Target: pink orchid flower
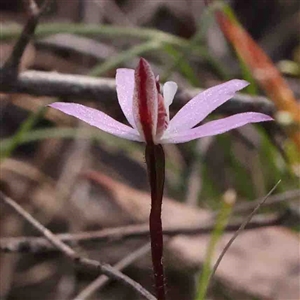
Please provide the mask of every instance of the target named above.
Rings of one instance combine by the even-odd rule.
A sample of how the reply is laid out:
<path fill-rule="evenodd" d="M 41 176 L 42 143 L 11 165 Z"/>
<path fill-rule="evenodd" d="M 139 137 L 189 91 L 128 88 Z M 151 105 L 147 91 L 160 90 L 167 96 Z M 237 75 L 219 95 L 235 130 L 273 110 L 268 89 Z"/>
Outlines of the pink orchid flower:
<path fill-rule="evenodd" d="M 145 59 L 141 58 L 139 64 L 135 70 L 129 69 L 117 69 L 116 82 L 118 100 L 122 110 L 130 126 L 121 123 L 102 112 L 76 103 L 65 103 L 59 102 L 51 104 L 50 106 L 113 135 L 126 139 L 136 141 L 156 144 L 177 143 L 181 143 L 207 136 L 217 135 L 242 126 L 246 124 L 274 120 L 265 114 L 252 112 L 241 113 L 195 127 L 199 123 L 213 111 L 218 107 L 233 97 L 236 92 L 246 87 L 249 83 L 243 80 L 234 79 L 208 89 L 194 97 L 183 107 L 178 112 L 170 121 L 169 114 L 169 107 L 172 103 L 177 90 L 177 83 L 170 81 L 164 84 L 162 94 L 160 91 L 160 86 L 148 63 Z"/>

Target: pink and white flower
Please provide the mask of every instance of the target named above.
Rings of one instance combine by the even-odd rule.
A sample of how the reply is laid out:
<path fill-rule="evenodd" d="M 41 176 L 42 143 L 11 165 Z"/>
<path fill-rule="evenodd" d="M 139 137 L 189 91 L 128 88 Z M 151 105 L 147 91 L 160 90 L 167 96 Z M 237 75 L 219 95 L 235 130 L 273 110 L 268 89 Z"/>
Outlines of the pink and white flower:
<path fill-rule="evenodd" d="M 117 69 L 116 82 L 118 100 L 122 110 L 130 126 L 121 123 L 101 111 L 78 104 L 57 102 L 50 105 L 52 107 L 77 118 L 110 134 L 130 140 L 155 144 L 178 143 L 186 142 L 203 137 L 216 135 L 247 124 L 273 120 L 271 117 L 261 113 L 249 112 L 236 114 L 232 116 L 209 122 L 203 125 L 197 126 L 199 123 L 218 107 L 233 97 L 236 92 L 246 87 L 249 83 L 243 80 L 235 79 L 208 89 L 191 99 L 185 106 L 180 109 L 174 117 L 170 120 L 169 115 L 169 107 L 172 103 L 177 90 L 177 83 L 170 81 L 164 84 L 162 94 L 160 91 L 160 86 L 148 63 L 145 59 L 141 58 L 139 64 L 135 70 L 129 69 Z"/>

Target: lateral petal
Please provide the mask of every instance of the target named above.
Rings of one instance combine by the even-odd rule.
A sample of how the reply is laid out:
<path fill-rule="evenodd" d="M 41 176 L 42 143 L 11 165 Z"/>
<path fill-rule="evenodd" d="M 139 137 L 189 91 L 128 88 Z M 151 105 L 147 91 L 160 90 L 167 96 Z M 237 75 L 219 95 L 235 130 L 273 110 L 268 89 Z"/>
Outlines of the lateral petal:
<path fill-rule="evenodd" d="M 172 81 L 167 81 L 163 86 L 163 96 L 166 110 L 167 114 L 168 122 L 169 120 L 169 107 L 172 103 L 178 87 L 176 83 Z"/>
<path fill-rule="evenodd" d="M 100 111 L 80 104 L 74 103 L 69 103 L 57 102 L 49 105 L 51 107 L 60 111 L 64 113 L 75 117 L 85 122 L 106 132 L 125 139 L 136 141 L 143 141 L 139 135 L 136 129 L 134 129 L 117 121 L 106 114 Z"/>
<path fill-rule="evenodd" d="M 242 113 L 218 120 L 212 121 L 198 127 L 184 131 L 185 132 L 179 131 L 181 132 L 173 133 L 168 135 L 164 134 L 160 142 L 163 143 L 182 143 L 204 137 L 209 136 L 217 135 L 242 126 L 250 123 L 254 123 L 274 120 L 271 117 L 261 113 L 249 112 L 247 113 Z"/>
<path fill-rule="evenodd" d="M 135 128 L 135 124 L 132 110 L 133 108 L 133 104 L 134 82 L 134 71 L 133 69 L 129 69 L 121 68 L 122 69 L 117 69 L 116 76 L 116 87 L 118 99 L 121 108 L 126 118 L 131 126 Z"/>
<path fill-rule="evenodd" d="M 234 79 L 227 82 L 210 88 L 204 91 L 193 98 L 183 107 L 179 111 L 171 120 L 167 130 L 165 131 L 169 133 L 176 132 L 181 132 L 190 129 L 196 125 L 200 122 L 209 114 L 225 102 L 233 97 L 236 91 L 240 90 L 247 86 L 249 83 L 243 80 Z"/>

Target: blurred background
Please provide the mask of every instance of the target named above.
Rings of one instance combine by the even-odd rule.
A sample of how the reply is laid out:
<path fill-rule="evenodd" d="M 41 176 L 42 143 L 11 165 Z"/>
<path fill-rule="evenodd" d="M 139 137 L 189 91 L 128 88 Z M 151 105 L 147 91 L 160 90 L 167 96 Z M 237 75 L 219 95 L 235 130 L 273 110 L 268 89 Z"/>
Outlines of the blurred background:
<path fill-rule="evenodd" d="M 256 76 L 255 67 L 239 52 L 239 44 L 233 44 L 216 20 L 216 8 L 206 8 L 204 1 L 194 0 L 154 0 L 148 1 L 126 0 L 54 0 L 41 17 L 36 33 L 22 57 L 19 71 L 25 73 L 31 70 L 78 75 L 103 78 L 97 93 L 55 93 L 41 87 L 35 96 L 27 93 L 0 92 L 0 188 L 53 232 L 73 234 L 129 226 L 138 229 L 147 226 L 150 201 L 143 145 L 113 137 L 59 112 L 44 107 L 53 101 L 76 102 L 97 108 L 124 122 L 114 88 L 114 76 L 118 67 L 136 68 L 139 56 L 146 57 L 162 81 L 171 80 L 178 82 L 179 90 L 171 110 L 171 116 L 200 89 L 206 88 L 233 78 L 243 78 L 251 81 L 252 85 L 209 118 L 214 118 L 244 111 L 260 111 L 274 116 L 277 120 L 271 124 L 249 125 L 222 135 L 179 145 L 166 145 L 166 180 L 163 222 L 165 227 L 180 229 L 179 234 L 166 238 L 165 257 L 168 297 L 173 300 L 197 300 L 203 276 L 203 262 L 214 262 L 233 233 L 224 229 L 225 224 L 240 224 L 255 207 L 255 201 L 266 195 L 277 182 L 282 180 L 268 203 L 255 218 L 257 228 L 242 232 L 224 258 L 208 291 L 207 299 L 260 299 L 296 300 L 300 298 L 299 198 L 300 159 L 296 136 L 300 126 L 281 112 L 279 92 L 272 86 L 266 89 L 263 81 Z M 0 299 L 18 300 L 33 299 L 58 300 L 69 299 L 141 299 L 127 287 L 113 281 L 85 295 L 81 294 L 97 277 L 74 267 L 52 249 L 17 247 L 19 240 L 10 240 L 9 237 L 38 236 L 35 230 L 12 211 L 0 204 Z M 226 1 L 232 9 L 232 14 L 265 52 L 286 82 L 295 99 L 300 97 L 300 0 Z M 148 244 L 148 234 L 137 237 L 113 237 L 100 240 L 70 241 L 71 245 L 81 254 L 113 265 L 134 251 Z M 1 31 L 0 58 L 3 65 L 28 18 L 24 1 L 0 0 Z M 145 251 L 123 271 L 153 293 L 150 251 Z M 213 230 L 204 233 L 199 230 L 207 225 L 213 229 L 215 223 L 219 224 L 219 231 Z M 239 36 L 240 46 L 247 42 L 244 36 Z"/>

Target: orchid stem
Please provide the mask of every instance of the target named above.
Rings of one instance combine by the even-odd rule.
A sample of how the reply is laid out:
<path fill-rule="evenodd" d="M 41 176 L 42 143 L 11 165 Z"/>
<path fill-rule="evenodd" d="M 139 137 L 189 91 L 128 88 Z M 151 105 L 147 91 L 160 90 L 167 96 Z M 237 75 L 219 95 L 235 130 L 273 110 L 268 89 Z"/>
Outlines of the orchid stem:
<path fill-rule="evenodd" d="M 152 260 L 156 293 L 157 299 L 160 300 L 165 300 L 165 284 L 163 264 L 163 245 L 162 222 L 161 217 L 163 193 L 165 177 L 165 157 L 162 145 L 147 144 L 145 153 L 150 185 L 151 191 L 151 209 L 149 221 L 150 229 Z"/>

